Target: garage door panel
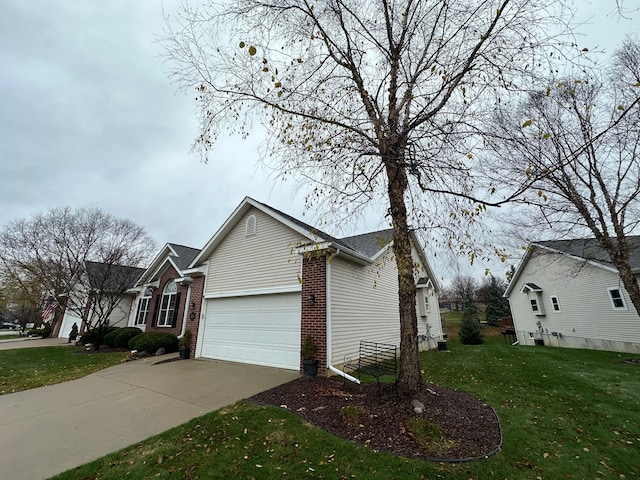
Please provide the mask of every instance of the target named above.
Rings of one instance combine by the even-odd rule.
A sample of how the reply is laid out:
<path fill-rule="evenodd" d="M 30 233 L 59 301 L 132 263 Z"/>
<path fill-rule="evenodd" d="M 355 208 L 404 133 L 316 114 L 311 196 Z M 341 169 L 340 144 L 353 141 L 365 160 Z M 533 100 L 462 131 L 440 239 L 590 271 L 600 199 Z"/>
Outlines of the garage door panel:
<path fill-rule="evenodd" d="M 293 369 L 298 369 L 300 362 L 300 324 L 301 310 L 300 293 L 294 293 L 213 299 L 208 299 L 202 350 L 203 357 Z"/>

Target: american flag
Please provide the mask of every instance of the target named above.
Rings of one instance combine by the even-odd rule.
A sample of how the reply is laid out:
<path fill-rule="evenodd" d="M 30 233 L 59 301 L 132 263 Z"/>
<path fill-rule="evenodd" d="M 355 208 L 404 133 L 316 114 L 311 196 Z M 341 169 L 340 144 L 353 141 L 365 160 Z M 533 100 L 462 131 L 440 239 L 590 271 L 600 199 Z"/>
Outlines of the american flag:
<path fill-rule="evenodd" d="M 55 309 L 59 306 L 59 304 L 55 298 L 51 297 L 47 302 L 46 306 L 42 313 L 42 317 L 44 321 L 48 320 L 50 316 L 54 313 Z"/>

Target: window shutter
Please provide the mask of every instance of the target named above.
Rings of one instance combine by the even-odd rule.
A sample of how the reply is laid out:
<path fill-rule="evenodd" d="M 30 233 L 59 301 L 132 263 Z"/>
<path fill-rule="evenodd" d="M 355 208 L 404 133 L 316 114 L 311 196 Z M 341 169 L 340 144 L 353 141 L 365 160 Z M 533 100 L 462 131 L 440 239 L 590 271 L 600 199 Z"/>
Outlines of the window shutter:
<path fill-rule="evenodd" d="M 177 323 L 177 319 L 179 310 L 180 301 L 181 293 L 177 293 L 176 295 L 175 308 L 173 313 L 172 326 L 172 327 L 176 327 Z"/>
<path fill-rule="evenodd" d="M 155 303 L 152 320 L 151 326 L 154 327 L 156 326 L 158 312 L 159 308 L 159 304 L 161 296 L 159 294 L 156 298 Z"/>

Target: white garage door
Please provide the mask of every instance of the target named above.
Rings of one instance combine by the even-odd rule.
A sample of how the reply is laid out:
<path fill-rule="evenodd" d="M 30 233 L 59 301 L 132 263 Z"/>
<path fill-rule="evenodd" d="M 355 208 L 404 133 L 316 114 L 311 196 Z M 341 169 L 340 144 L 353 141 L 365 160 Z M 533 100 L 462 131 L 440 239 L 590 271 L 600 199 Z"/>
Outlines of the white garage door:
<path fill-rule="evenodd" d="M 207 305 L 202 350 L 203 357 L 246 363 L 298 370 L 300 363 L 300 341 L 301 301 L 300 292 L 291 293 L 212 299 L 207 300 Z"/>

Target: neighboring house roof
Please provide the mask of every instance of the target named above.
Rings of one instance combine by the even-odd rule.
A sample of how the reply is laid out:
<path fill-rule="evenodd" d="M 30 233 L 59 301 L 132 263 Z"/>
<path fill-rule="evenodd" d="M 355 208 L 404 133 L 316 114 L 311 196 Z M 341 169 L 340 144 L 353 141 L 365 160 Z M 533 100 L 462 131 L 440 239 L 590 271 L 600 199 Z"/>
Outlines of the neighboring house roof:
<path fill-rule="evenodd" d="M 613 265 L 607 252 L 600 246 L 595 238 L 583 238 L 579 239 L 555 240 L 546 241 L 532 242 L 516 271 L 503 296 L 508 297 L 514 288 L 518 278 L 523 269 L 531 257 L 536 248 L 542 249 L 560 254 L 575 259 L 575 260 L 588 262 L 598 267 L 617 272 L 617 270 Z M 640 236 L 628 236 L 627 240 L 629 248 L 629 257 L 631 269 L 635 273 L 640 272 Z"/>
<path fill-rule="evenodd" d="M 85 261 L 85 268 L 89 282 L 90 288 L 108 292 L 120 292 L 125 291 L 134 286 L 136 281 L 144 270 L 143 268 L 101 263 L 97 262 Z"/>
<path fill-rule="evenodd" d="M 561 240 L 536 242 L 535 245 L 539 246 L 575 257 L 603 264 L 608 266 L 613 267 L 611 260 L 607 252 L 600 246 L 595 238 L 587 238 L 585 239 Z M 640 270 L 640 236 L 631 236 L 626 238 L 629 248 L 630 265 L 632 270 Z M 617 238 L 612 240 L 616 242 Z"/>
<path fill-rule="evenodd" d="M 164 266 L 167 262 L 174 267 L 179 274 L 188 267 L 200 251 L 199 249 L 172 243 L 167 243 L 158 253 L 154 258 L 149 266 L 139 277 L 135 285 L 139 287 L 144 284 L 151 281 L 162 271 Z"/>

